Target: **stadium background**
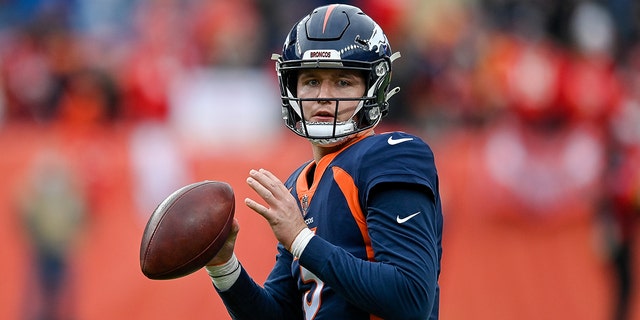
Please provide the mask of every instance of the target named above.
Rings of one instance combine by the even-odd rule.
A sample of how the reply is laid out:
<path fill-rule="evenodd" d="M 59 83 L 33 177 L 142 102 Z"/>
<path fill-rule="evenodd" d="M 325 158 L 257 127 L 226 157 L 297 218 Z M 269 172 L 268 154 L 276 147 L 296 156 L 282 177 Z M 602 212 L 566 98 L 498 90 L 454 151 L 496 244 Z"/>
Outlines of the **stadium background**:
<path fill-rule="evenodd" d="M 198 180 L 224 180 L 233 184 L 238 201 L 251 194 L 243 181 L 250 169 L 264 167 L 283 178 L 311 154 L 306 142 L 285 130 L 279 121 L 277 86 L 270 54 L 277 51 L 294 20 L 324 1 L 262 0 L 104 0 L 4 0 L 0 2 L 0 254 L 0 319 L 145 319 L 228 318 L 204 271 L 172 281 L 150 281 L 139 270 L 139 243 L 146 219 L 159 201 L 181 185 Z M 393 81 L 403 89 L 392 101 L 391 115 L 377 131 L 404 130 L 418 134 L 433 146 L 440 175 L 445 219 L 441 319 L 640 319 L 638 242 L 637 221 L 640 200 L 640 5 L 634 0 L 581 1 L 449 0 L 346 1 L 360 6 L 382 25 L 392 44 L 403 56 L 396 65 Z M 236 253 L 258 282 L 264 281 L 273 261 L 275 242 L 266 222 L 239 204 L 236 213 L 242 225 Z"/>

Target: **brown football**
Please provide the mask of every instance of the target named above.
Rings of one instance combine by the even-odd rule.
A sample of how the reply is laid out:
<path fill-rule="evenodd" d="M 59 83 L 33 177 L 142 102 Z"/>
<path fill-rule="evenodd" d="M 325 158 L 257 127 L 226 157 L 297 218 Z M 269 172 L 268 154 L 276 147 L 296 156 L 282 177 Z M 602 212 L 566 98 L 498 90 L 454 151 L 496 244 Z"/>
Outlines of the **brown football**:
<path fill-rule="evenodd" d="M 228 183 L 217 181 L 201 181 L 183 187 L 177 190 L 160 203 L 151 215 L 144 230 L 140 248 L 140 266 L 143 273 L 147 278 L 156 280 L 173 279 L 186 276 L 205 266 L 217 253 L 223 245 L 230 231 L 235 211 L 235 201 L 233 189 Z"/>

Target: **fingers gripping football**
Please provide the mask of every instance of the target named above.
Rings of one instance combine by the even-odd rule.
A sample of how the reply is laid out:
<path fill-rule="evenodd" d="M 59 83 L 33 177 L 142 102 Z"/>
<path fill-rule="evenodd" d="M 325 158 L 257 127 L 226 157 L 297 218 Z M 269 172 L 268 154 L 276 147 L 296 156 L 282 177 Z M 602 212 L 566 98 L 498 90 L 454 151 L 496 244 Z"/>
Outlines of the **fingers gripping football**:
<path fill-rule="evenodd" d="M 234 217 L 231 228 L 230 232 L 224 244 L 220 250 L 207 264 L 207 266 L 214 266 L 223 264 L 231 259 L 232 255 L 233 255 L 234 251 L 235 244 L 239 230 L 239 225 L 238 220 Z"/>
<path fill-rule="evenodd" d="M 265 218 L 271 226 L 272 230 L 278 241 L 284 245 L 289 250 L 293 241 L 300 231 L 307 227 L 303 219 L 300 211 L 295 199 L 291 194 L 283 183 L 274 175 L 270 172 L 264 169 L 259 170 L 251 170 L 247 179 L 248 184 L 265 202 L 266 206 L 261 204 L 250 198 L 245 198 L 245 204 L 250 208 Z"/>

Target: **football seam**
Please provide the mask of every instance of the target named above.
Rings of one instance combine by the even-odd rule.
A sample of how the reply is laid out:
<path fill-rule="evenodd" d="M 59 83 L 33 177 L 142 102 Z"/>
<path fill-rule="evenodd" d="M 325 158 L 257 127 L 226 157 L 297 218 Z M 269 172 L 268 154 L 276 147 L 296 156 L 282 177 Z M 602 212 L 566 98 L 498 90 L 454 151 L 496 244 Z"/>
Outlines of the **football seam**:
<path fill-rule="evenodd" d="M 158 228 L 161 224 L 165 217 L 165 215 L 163 215 L 160 219 L 156 226 L 156 227 L 151 234 L 149 238 L 148 244 L 145 250 L 142 268 L 142 270 L 145 270 L 145 268 L 147 260 L 148 255 L 153 243 L 154 243 L 155 237 L 154 237 L 159 228 Z M 173 200 L 171 204 L 165 211 L 169 211 L 169 209 L 173 207 L 178 199 L 182 198 L 185 194 L 204 183 L 200 183 L 192 186 L 183 192 L 177 197 Z M 166 271 L 165 273 L 162 274 L 166 274 Z M 211 181 L 206 181 L 209 182 Z"/>

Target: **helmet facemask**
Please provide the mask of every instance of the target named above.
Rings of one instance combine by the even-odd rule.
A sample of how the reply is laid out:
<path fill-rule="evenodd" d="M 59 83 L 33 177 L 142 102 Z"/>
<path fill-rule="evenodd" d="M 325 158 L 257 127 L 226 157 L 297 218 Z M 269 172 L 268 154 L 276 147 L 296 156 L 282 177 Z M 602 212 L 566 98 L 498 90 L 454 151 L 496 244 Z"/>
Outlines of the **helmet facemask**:
<path fill-rule="evenodd" d="M 278 55 L 274 55 L 280 84 L 282 104 L 282 115 L 287 127 L 298 135 L 306 138 L 315 144 L 322 145 L 334 145 L 357 133 L 375 127 L 388 111 L 388 99 L 400 89 L 395 87 L 390 93 L 388 89 L 390 78 L 389 61 L 382 59 L 373 63 L 334 61 L 316 61 L 311 63 L 298 61 L 283 62 Z M 344 97 L 332 98 L 297 98 L 296 89 L 298 71 L 309 68 L 344 69 L 362 71 L 365 81 L 366 91 L 363 97 L 349 98 Z M 307 101 L 333 101 L 335 106 L 334 113 L 335 117 L 333 122 L 315 122 L 303 121 L 305 115 L 301 104 Z M 352 115 L 346 121 L 337 121 L 341 103 L 349 101 L 359 101 Z"/>
<path fill-rule="evenodd" d="M 299 135 L 305 137 L 315 144 L 322 145 L 332 145 L 342 141 L 359 131 L 357 129 L 359 120 L 357 117 L 364 103 L 364 98 L 344 98 L 322 99 L 311 98 L 307 99 L 290 98 L 289 103 L 297 116 L 293 130 Z M 305 115 L 301 104 L 306 101 L 321 101 L 331 101 L 335 102 L 334 115 L 334 120 L 329 122 L 317 122 L 303 121 Z M 345 121 L 338 121 L 338 117 L 341 101 L 360 101 L 353 114 Z"/>

